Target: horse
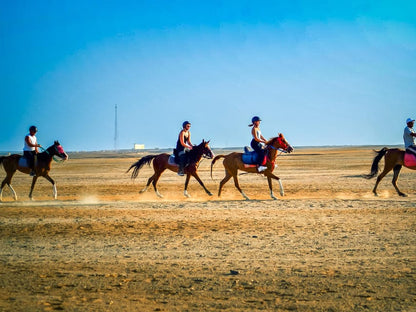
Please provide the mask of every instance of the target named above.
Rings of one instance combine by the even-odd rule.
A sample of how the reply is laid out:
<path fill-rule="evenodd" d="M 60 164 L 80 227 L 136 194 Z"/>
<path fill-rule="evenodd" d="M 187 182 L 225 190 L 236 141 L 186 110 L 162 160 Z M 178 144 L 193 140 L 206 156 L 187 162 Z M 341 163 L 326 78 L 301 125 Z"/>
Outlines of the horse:
<path fill-rule="evenodd" d="M 235 186 L 245 199 L 249 200 L 248 196 L 242 190 L 239 185 L 237 175 L 238 169 L 250 173 L 259 173 L 256 166 L 252 166 L 248 167 L 243 163 L 242 158 L 243 153 L 234 152 L 227 155 L 218 155 L 212 160 L 211 167 L 211 178 L 212 176 L 212 170 L 215 163 L 219 158 L 224 158 L 223 165 L 225 169 L 225 176 L 220 183 L 218 193 L 220 198 L 222 189 L 225 183 L 229 181 L 233 177 Z M 289 153 L 293 152 L 293 148 L 286 140 L 281 132 L 278 136 L 271 139 L 266 143 L 266 155 L 267 161 L 266 163 L 267 169 L 260 173 L 267 177 L 271 198 L 275 200 L 278 199 L 273 195 L 272 183 L 272 179 L 276 179 L 279 183 L 280 189 L 280 194 L 284 196 L 283 186 L 279 178 L 272 173 L 275 167 L 275 162 L 279 149 L 281 149 L 285 152 Z"/>
<path fill-rule="evenodd" d="M 393 169 L 393 176 L 392 183 L 395 189 L 399 196 L 406 197 L 407 195 L 399 190 L 397 183 L 398 178 L 402 165 L 410 169 L 416 170 L 416 166 L 407 166 L 404 161 L 405 155 L 405 151 L 397 148 L 388 149 L 390 148 L 385 147 L 379 151 L 375 151 L 377 155 L 375 157 L 372 163 L 371 170 L 370 174 L 366 175 L 365 178 L 370 179 L 376 176 L 379 170 L 378 166 L 380 161 L 384 156 L 385 162 L 384 168 L 380 175 L 378 175 L 373 191 L 374 195 L 378 197 L 377 190 L 378 185 L 383 178 Z"/>
<path fill-rule="evenodd" d="M 153 164 L 154 174 L 149 178 L 145 187 L 139 193 L 143 193 L 147 190 L 151 182 L 156 193 L 159 198 L 164 198 L 159 192 L 157 188 L 157 183 L 162 173 L 167 169 L 168 169 L 174 172 L 178 172 L 178 165 L 170 163 L 169 160 L 170 155 L 166 153 L 145 156 L 130 166 L 127 172 L 134 168 L 131 175 L 132 180 L 136 178 L 141 168 L 146 164 L 150 165 L 150 164 L 153 159 Z M 183 169 L 186 176 L 184 191 L 184 196 L 190 197 L 187 191 L 188 184 L 191 176 L 195 178 L 203 188 L 208 195 L 212 196 L 212 193 L 207 189 L 197 173 L 197 168 L 202 157 L 212 159 L 214 155 L 209 146 L 209 141 L 204 140 L 198 145 L 194 146 L 188 153 L 188 165 Z"/>
<path fill-rule="evenodd" d="M 49 176 L 49 172 L 51 167 L 52 157 L 57 156 L 63 160 L 67 160 L 68 156 L 58 141 L 55 141 L 53 145 L 49 147 L 43 152 L 37 154 L 34 169 L 36 175 L 33 177 L 30 191 L 29 196 L 31 200 L 33 199 L 32 195 L 34 187 L 38 177 L 43 177 L 49 181 L 53 186 L 53 193 L 54 199 L 57 199 L 57 190 L 55 181 Z M 17 170 L 23 173 L 28 174 L 30 173 L 31 169 L 23 164 L 19 164 L 19 161 L 22 157 L 22 155 L 17 154 L 13 154 L 9 156 L 4 156 L 0 157 L 0 164 L 2 164 L 6 172 L 6 178 L 2 182 L 0 190 L 0 201 L 2 201 L 2 194 L 4 186 L 7 185 L 11 191 L 15 200 L 17 200 L 17 196 L 16 193 L 11 185 L 11 181 L 13 176 Z"/>

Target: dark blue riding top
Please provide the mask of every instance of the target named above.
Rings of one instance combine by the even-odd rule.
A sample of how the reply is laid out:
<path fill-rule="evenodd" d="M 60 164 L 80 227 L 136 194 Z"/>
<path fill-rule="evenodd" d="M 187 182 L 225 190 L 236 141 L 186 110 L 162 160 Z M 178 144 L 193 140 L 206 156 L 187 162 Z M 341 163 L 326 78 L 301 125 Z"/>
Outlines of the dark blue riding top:
<path fill-rule="evenodd" d="M 176 148 L 178 155 L 179 153 L 184 151 L 185 147 L 181 144 L 179 136 L 177 141 Z M 188 136 L 184 135 L 184 140 L 187 145 L 189 142 L 189 133 Z"/>

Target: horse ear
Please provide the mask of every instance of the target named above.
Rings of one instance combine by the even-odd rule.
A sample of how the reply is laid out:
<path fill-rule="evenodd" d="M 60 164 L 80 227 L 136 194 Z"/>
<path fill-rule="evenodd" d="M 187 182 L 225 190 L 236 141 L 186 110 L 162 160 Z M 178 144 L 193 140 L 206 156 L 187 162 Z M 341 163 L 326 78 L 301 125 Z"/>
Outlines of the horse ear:
<path fill-rule="evenodd" d="M 57 140 L 55 140 L 54 143 L 54 145 L 60 145 L 59 141 Z"/>

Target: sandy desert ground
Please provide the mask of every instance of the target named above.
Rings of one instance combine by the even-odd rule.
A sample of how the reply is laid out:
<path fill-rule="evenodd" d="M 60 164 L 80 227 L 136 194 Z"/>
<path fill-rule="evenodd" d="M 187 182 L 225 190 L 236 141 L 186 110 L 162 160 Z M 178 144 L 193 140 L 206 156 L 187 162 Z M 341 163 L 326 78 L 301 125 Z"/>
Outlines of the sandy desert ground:
<path fill-rule="evenodd" d="M 371 147 L 348 147 L 344 148 L 313 148 L 297 149 L 294 154 L 279 157 L 276 172 L 282 179 L 286 195 L 278 200 L 270 200 L 266 178 L 259 175 L 240 175 L 240 184 L 252 201 L 244 201 L 231 181 L 226 185 L 221 199 L 216 196 L 219 182 L 223 175 L 222 161 L 214 166 L 214 181 L 210 177 L 210 161 L 204 159 L 199 169 L 200 177 L 215 195 L 209 198 L 195 180 L 191 180 L 188 199 L 183 196 L 184 178 L 167 171 L 159 181 L 159 190 L 165 197 L 160 200 L 150 188 L 145 194 L 138 194 L 153 170 L 146 166 L 134 182 L 125 171 L 140 155 L 73 154 L 66 163 L 52 163 L 51 175 L 58 183 L 58 200 L 53 200 L 51 185 L 44 179 L 39 180 L 34 193 L 35 201 L 29 201 L 27 197 L 30 186 L 30 177 L 17 172 L 12 183 L 19 197 L 15 203 L 8 189 L 4 191 L 0 211 L 0 311 L 247 311 L 416 311 L 416 172 L 404 168 L 398 182 L 400 189 L 410 196 L 404 198 L 397 196 L 391 184 L 391 173 L 380 184 L 378 198 L 370 193 L 376 181 L 363 179 L 362 175 L 368 173 L 374 155 Z M 0 179 L 6 175 L 0 168 Z"/>

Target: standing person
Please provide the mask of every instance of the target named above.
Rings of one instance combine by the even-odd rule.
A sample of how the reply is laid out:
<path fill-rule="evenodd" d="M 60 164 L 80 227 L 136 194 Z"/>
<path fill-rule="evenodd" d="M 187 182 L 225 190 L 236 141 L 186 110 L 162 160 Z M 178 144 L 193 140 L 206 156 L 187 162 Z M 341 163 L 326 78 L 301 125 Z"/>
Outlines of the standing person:
<path fill-rule="evenodd" d="M 404 132 L 403 137 L 406 151 L 408 151 L 416 155 L 416 147 L 415 140 L 416 134 L 413 128 L 415 120 L 409 117 L 406 121 L 407 125 L 404 129 Z"/>
<path fill-rule="evenodd" d="M 182 125 L 182 129 L 179 134 L 176 146 L 176 150 L 178 157 L 178 164 L 179 166 L 178 175 L 183 176 L 184 174 L 184 169 L 187 159 L 186 151 L 192 150 L 193 146 L 191 142 L 191 134 L 189 130 L 192 124 L 188 121 L 184 121 Z"/>
<path fill-rule="evenodd" d="M 267 169 L 267 167 L 263 166 L 262 165 L 263 160 L 265 155 L 263 147 L 263 143 L 267 143 L 266 139 L 262 136 L 259 126 L 260 126 L 261 119 L 257 116 L 252 117 L 252 123 L 248 126 L 252 128 L 251 133 L 253 138 L 250 144 L 253 149 L 258 155 L 258 171 L 261 172 Z"/>
<path fill-rule="evenodd" d="M 30 176 L 35 176 L 35 171 L 36 155 L 38 152 L 38 147 L 41 147 L 41 145 L 37 144 L 37 139 L 35 135 L 37 133 L 37 129 L 36 126 L 32 126 L 29 128 L 29 132 L 30 133 L 25 136 L 23 152 L 25 158 L 27 159 L 30 170 L 31 168 Z"/>

